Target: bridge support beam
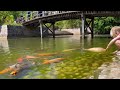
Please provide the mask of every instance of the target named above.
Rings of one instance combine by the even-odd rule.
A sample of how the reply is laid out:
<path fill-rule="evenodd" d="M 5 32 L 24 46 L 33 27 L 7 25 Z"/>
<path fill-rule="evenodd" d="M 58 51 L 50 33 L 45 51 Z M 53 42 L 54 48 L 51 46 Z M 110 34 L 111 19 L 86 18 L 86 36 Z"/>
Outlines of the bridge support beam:
<path fill-rule="evenodd" d="M 54 39 L 55 37 L 55 27 L 54 26 L 55 22 L 50 23 L 52 24 L 53 36 Z"/>
<path fill-rule="evenodd" d="M 91 28 L 91 35 L 93 39 L 94 36 L 94 32 L 93 34 L 94 28 L 94 17 L 92 17 L 91 21 L 92 19 Z"/>
<path fill-rule="evenodd" d="M 85 21 L 85 29 L 86 33 L 91 34 L 92 39 L 94 36 L 93 31 L 94 21 L 94 17 L 87 17 L 90 19 L 89 22 L 86 20 L 87 18 L 86 16 Z"/>
<path fill-rule="evenodd" d="M 42 34 L 43 30 L 42 25 L 42 21 L 39 20 L 40 26 L 39 25 L 40 29 L 40 33 L 41 39 L 43 36 L 43 32 Z"/>
<path fill-rule="evenodd" d="M 43 23 L 46 28 L 50 31 L 51 31 L 51 32 L 53 36 L 54 39 L 55 37 L 55 25 L 54 27 L 55 22 L 51 22 L 51 25 L 49 27 Z M 52 31 L 50 28 L 52 25 Z"/>
<path fill-rule="evenodd" d="M 82 25 L 81 32 L 82 38 L 86 37 L 85 36 L 85 34 L 88 34 L 86 33 L 91 34 L 92 39 L 94 36 L 93 31 L 94 21 L 94 17 L 90 17 L 89 15 L 89 17 L 84 15 L 82 12 L 81 16 L 81 20 L 82 22 L 81 27 Z M 90 19 L 89 22 L 86 20 L 87 18 Z"/>
<path fill-rule="evenodd" d="M 82 29 L 81 34 L 83 39 L 85 36 L 85 32 L 84 34 L 85 28 L 85 16 L 82 12 L 81 17 L 82 25 Z"/>

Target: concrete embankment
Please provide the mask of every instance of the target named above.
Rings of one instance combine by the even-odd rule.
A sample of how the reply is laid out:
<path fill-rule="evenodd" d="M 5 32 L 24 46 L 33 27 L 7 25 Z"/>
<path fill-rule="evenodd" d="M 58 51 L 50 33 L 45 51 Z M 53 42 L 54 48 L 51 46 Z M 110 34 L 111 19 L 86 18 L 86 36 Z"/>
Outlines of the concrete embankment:
<path fill-rule="evenodd" d="M 7 25 L 3 25 L 1 26 L 0 27 L 0 38 L 4 38 L 15 37 L 40 37 L 41 34 L 40 31 L 39 27 L 33 28 L 34 27 L 30 28 L 22 26 L 17 26 Z M 78 29 L 64 29 L 60 30 L 55 30 L 55 35 L 80 35 L 80 30 Z M 52 32 L 51 32 L 45 28 L 43 28 L 43 33 L 42 31 L 43 37 L 52 36 Z"/>
<path fill-rule="evenodd" d="M 103 64 L 96 70 L 94 76 L 90 79 L 95 79 L 93 78 L 98 79 L 120 79 L 120 55 L 116 55 L 113 59 L 112 57 L 112 62 L 110 63 L 105 63 Z"/>

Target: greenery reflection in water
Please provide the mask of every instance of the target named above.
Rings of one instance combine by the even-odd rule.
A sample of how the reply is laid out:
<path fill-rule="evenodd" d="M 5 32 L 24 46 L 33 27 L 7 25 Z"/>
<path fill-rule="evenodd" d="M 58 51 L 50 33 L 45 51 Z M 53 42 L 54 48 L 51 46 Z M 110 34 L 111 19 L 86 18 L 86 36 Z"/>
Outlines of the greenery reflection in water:
<path fill-rule="evenodd" d="M 88 78 L 93 75 L 95 70 L 102 64 L 106 62 L 111 62 L 112 60 L 113 55 L 111 55 L 111 53 L 115 48 L 114 46 L 109 52 L 105 53 L 99 53 L 84 51 L 83 48 L 100 47 L 101 47 L 105 48 L 108 43 L 110 40 L 110 38 L 103 38 L 97 37 L 93 39 L 88 38 L 90 37 L 83 39 L 85 40 L 81 40 L 80 36 L 76 36 L 61 36 L 54 38 L 56 39 L 50 38 L 44 38 L 42 39 L 38 37 L 39 38 L 21 38 L 11 39 L 5 40 L 6 42 L 6 47 L 3 47 L 4 45 L 1 44 L 0 53 L 0 59 L 1 57 L 0 64 L 0 70 L 2 70 L 16 63 L 18 58 L 23 57 L 27 55 L 36 56 L 39 54 L 46 53 L 56 53 L 55 55 L 47 56 L 39 56 L 39 58 L 33 59 L 31 60 L 35 62 L 35 65 L 21 71 L 15 76 L 10 76 L 10 72 L 0 75 L 0 78 L 3 79 L 7 78 L 10 79 L 79 79 Z M 65 59 L 57 63 L 45 64 L 41 64 L 46 60 L 54 59 L 55 58 L 63 58 Z M 3 43 L 3 41 L 0 42 Z"/>

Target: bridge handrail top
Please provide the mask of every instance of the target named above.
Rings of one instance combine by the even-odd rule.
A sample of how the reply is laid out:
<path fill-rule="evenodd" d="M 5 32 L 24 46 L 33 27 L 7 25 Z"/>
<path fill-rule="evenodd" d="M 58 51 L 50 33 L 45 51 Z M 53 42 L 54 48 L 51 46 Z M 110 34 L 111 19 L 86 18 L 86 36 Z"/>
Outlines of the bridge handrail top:
<path fill-rule="evenodd" d="M 26 19 L 25 22 L 23 22 L 23 23 L 27 22 L 36 20 L 37 19 L 41 19 L 42 21 L 42 18 L 53 17 L 54 16 L 61 15 L 64 14 L 62 15 L 67 14 L 71 13 L 69 14 L 76 13 L 80 13 L 77 15 L 83 14 L 88 15 L 86 14 L 91 15 L 89 14 L 94 15 L 99 14 L 97 15 L 101 14 L 99 15 L 104 14 L 112 14 L 110 15 L 116 14 L 120 14 L 120 11 L 84 11 L 80 10 L 82 11 L 42 11 L 39 13 L 33 13 L 38 11 L 32 11 L 32 13 L 29 13 L 32 15 L 32 19 L 28 19 L 31 17 L 27 17 L 27 21 Z"/>

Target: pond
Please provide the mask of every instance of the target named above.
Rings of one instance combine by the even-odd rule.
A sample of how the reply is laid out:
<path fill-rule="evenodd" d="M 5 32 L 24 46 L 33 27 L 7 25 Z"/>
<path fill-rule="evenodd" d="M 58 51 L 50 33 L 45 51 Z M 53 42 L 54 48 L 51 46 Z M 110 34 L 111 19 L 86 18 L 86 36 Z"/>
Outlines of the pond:
<path fill-rule="evenodd" d="M 69 35 L 67 36 L 57 36 L 55 39 L 51 37 L 41 39 L 40 37 L 24 38 L 15 38 L 5 39 L 0 41 L 0 71 L 1 71 L 15 64 L 23 57 L 26 59 L 28 60 L 25 61 L 29 62 L 30 66 L 19 71 L 15 76 L 10 74 L 12 72 L 10 71 L 9 71 L 3 74 L 0 74 L 0 79 L 88 79 L 92 76 L 94 75 L 94 71 L 104 63 L 112 61 L 113 55 L 110 53 L 115 50 L 115 46 L 114 46 L 106 53 L 98 53 L 86 51 L 82 50 L 85 48 L 97 47 L 101 47 L 105 48 L 110 40 L 112 39 L 108 37 L 96 37 L 93 39 L 89 38 L 91 37 L 87 37 L 83 40 L 79 35 Z M 51 61 L 57 60 L 57 62 L 55 63 L 44 63 Z M 25 57 L 29 57 L 27 58 L 25 58 Z"/>

